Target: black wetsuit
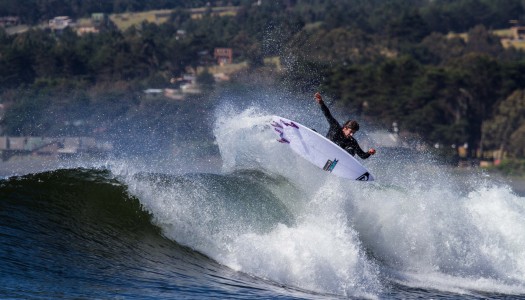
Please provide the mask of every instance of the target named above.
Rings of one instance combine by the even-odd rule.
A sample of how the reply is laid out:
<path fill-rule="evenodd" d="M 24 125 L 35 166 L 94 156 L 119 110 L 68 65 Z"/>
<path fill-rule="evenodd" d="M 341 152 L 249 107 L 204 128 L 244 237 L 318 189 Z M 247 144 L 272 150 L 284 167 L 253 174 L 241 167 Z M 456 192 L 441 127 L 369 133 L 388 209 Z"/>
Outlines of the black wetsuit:
<path fill-rule="evenodd" d="M 371 154 L 362 150 L 359 145 L 357 141 L 351 136 L 345 137 L 342 130 L 342 126 L 338 122 L 331 114 L 327 106 L 321 101 L 320 105 L 323 112 L 330 126 L 329 130 L 326 137 L 345 150 L 354 157 L 356 154 L 363 159 L 368 158 Z"/>

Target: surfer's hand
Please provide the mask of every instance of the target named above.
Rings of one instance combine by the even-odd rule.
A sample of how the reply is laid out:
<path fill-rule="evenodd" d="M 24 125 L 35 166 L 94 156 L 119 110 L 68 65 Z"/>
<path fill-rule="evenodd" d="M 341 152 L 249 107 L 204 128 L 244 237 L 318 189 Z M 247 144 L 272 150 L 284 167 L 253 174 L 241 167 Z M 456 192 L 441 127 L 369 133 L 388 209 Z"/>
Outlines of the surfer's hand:
<path fill-rule="evenodd" d="M 377 152 L 376 151 L 374 148 L 370 148 L 372 149 L 369 149 L 368 153 L 371 155 L 373 155 Z"/>
<path fill-rule="evenodd" d="M 323 101 L 322 98 L 321 94 L 318 92 L 316 93 L 315 93 L 314 97 L 317 103 L 321 103 Z"/>

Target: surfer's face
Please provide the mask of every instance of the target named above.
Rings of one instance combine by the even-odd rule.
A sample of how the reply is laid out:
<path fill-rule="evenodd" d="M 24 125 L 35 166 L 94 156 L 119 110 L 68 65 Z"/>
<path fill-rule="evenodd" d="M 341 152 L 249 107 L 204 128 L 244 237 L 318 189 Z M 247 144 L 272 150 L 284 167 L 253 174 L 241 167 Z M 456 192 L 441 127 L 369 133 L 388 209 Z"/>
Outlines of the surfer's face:
<path fill-rule="evenodd" d="M 342 130 L 345 137 L 347 137 L 352 136 L 354 132 L 351 128 L 345 127 L 344 126 Z"/>

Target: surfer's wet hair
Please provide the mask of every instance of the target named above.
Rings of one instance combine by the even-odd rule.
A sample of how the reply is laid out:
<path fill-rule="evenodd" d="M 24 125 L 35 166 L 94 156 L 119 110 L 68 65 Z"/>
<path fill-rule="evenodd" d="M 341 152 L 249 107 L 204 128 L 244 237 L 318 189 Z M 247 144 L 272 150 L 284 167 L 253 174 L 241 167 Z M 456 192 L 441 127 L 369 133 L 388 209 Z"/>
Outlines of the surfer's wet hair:
<path fill-rule="evenodd" d="M 351 129 L 355 132 L 359 130 L 359 123 L 357 121 L 353 120 L 349 120 L 344 123 L 343 128 L 347 128 Z"/>

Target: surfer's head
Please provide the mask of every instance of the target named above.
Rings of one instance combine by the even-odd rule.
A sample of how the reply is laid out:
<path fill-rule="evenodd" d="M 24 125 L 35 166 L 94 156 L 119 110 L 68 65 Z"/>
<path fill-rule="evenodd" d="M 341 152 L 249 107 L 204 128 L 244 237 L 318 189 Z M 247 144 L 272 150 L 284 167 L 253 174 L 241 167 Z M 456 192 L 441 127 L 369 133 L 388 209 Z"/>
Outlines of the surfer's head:
<path fill-rule="evenodd" d="M 343 131 L 344 135 L 348 137 L 359 130 L 359 124 L 357 121 L 353 120 L 349 120 L 345 122 L 343 126 Z"/>

